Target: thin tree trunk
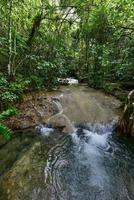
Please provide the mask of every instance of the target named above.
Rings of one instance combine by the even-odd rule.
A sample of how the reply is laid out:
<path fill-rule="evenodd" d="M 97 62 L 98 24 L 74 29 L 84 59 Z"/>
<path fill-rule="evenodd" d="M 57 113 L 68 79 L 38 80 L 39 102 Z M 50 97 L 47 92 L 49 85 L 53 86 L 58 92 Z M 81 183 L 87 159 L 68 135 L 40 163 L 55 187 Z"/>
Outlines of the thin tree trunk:
<path fill-rule="evenodd" d="M 8 68 L 8 72 L 9 80 L 12 76 L 12 14 L 13 2 L 14 1 L 10 0 L 9 7 L 9 23 L 8 38 L 9 49 L 9 53 Z"/>

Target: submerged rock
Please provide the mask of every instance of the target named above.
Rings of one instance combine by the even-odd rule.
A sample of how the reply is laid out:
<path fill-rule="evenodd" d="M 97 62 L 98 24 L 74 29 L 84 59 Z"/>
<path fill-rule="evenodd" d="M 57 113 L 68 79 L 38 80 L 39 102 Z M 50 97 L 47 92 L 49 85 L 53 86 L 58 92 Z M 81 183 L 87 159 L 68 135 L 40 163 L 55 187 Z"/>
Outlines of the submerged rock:
<path fill-rule="evenodd" d="M 23 200 L 27 199 L 29 192 L 33 191 L 35 188 L 39 188 L 43 183 L 42 176 L 43 167 L 45 163 L 45 161 L 46 160 L 42 159 L 43 154 L 42 156 L 41 142 L 36 142 L 29 151 L 22 156 L 14 165 L 9 171 L 3 178 L 4 179 L 0 180 L 0 200 Z"/>
<path fill-rule="evenodd" d="M 0 147 L 0 176 L 2 176 L 11 168 L 21 155 L 28 151 L 35 141 L 36 140 L 38 140 L 34 138 L 36 137 L 33 131 L 26 131 L 26 130 L 23 132 L 19 132 L 15 134 L 11 141 L 8 141 Z"/>
<path fill-rule="evenodd" d="M 70 120 L 71 121 L 75 123 L 89 123 L 87 122 L 94 123 L 108 122 L 114 120 L 116 119 L 114 118 L 118 118 L 118 114 L 115 113 L 115 111 L 120 105 L 120 101 L 115 98 L 116 97 L 105 95 L 103 92 L 95 90 L 90 88 L 86 88 L 85 86 L 73 87 L 70 86 L 70 91 L 68 86 L 64 91 L 63 95 L 60 99 L 63 109 L 63 114 L 65 114 Z"/>

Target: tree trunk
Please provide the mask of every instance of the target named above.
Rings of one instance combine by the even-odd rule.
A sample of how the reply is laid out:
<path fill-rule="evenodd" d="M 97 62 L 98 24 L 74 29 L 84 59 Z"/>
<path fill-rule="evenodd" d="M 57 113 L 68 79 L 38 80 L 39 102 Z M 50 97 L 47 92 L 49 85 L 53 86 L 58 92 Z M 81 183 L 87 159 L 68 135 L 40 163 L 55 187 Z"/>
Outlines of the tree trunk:
<path fill-rule="evenodd" d="M 30 32 L 29 37 L 27 41 L 27 46 L 29 46 L 30 47 L 32 43 L 32 41 L 34 37 L 40 26 L 42 19 L 43 21 L 42 15 L 43 13 L 42 12 L 40 13 L 36 16 L 35 16 L 32 27 Z"/>
<path fill-rule="evenodd" d="M 9 81 L 11 79 L 12 75 L 12 14 L 13 4 L 13 0 L 10 0 L 9 3 L 9 23 L 8 27 L 9 25 L 8 34 L 8 38 L 9 52 L 8 67 L 8 73 Z"/>

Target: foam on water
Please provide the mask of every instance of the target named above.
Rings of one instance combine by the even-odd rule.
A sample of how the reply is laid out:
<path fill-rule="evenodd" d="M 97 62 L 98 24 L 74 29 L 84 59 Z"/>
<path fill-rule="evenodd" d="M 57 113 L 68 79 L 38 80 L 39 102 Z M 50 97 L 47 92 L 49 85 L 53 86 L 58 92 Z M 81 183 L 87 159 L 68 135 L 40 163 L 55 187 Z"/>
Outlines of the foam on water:
<path fill-rule="evenodd" d="M 36 127 L 36 131 L 42 136 L 47 137 L 52 133 L 54 132 L 54 129 L 52 128 L 47 127 L 43 125 L 40 125 Z"/>
<path fill-rule="evenodd" d="M 102 146 L 102 147 L 106 145 L 107 141 L 108 134 L 107 136 L 107 134 L 103 134 L 101 135 L 96 132 L 94 133 L 90 131 L 84 129 L 83 132 L 84 134 L 85 132 L 85 136 L 90 138 L 90 145 Z"/>
<path fill-rule="evenodd" d="M 72 139 L 75 144 L 80 145 L 81 141 L 81 139 L 86 143 L 84 144 L 88 144 L 88 146 L 92 146 L 93 148 L 100 147 L 106 147 L 108 143 L 108 137 L 111 135 L 114 128 L 114 123 L 112 122 L 109 124 L 98 124 L 98 123 L 93 125 L 91 124 L 86 124 L 81 127 L 78 127 L 75 132 L 75 133 L 72 134 Z"/>
<path fill-rule="evenodd" d="M 108 145 L 109 137 L 112 133 L 113 129 L 113 123 L 112 123 L 108 125 L 101 124 L 97 124 L 91 125 L 93 124 L 87 124 L 80 129 L 80 134 L 79 131 L 79 127 L 73 135 L 72 133 L 72 138 L 73 142 L 76 146 L 76 151 L 75 155 L 76 155 L 79 162 L 80 163 L 83 165 L 91 166 L 90 167 L 91 172 L 90 179 L 90 186 L 96 186 L 102 189 L 106 186 L 104 185 L 109 182 L 109 177 L 105 170 L 103 166 L 103 161 L 102 156 L 103 158 L 102 149 L 104 153 L 108 148 L 109 144 Z"/>

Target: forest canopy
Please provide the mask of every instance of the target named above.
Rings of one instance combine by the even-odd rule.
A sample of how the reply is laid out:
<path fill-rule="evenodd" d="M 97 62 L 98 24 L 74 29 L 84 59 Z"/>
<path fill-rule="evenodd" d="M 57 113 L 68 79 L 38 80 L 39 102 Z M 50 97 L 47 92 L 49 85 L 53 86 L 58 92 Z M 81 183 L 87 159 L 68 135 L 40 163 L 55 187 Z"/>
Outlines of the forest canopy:
<path fill-rule="evenodd" d="M 0 7 L 0 78 L 0 93 L 1 109 L 7 105 L 17 100 L 24 91 L 28 88 L 38 89 L 43 88 L 53 88 L 59 83 L 57 78 L 68 77 L 74 77 L 91 86 L 97 88 L 106 88 L 108 82 L 127 81 L 133 81 L 134 69 L 134 2 L 130 0 L 56 0 L 1 0 Z"/>

